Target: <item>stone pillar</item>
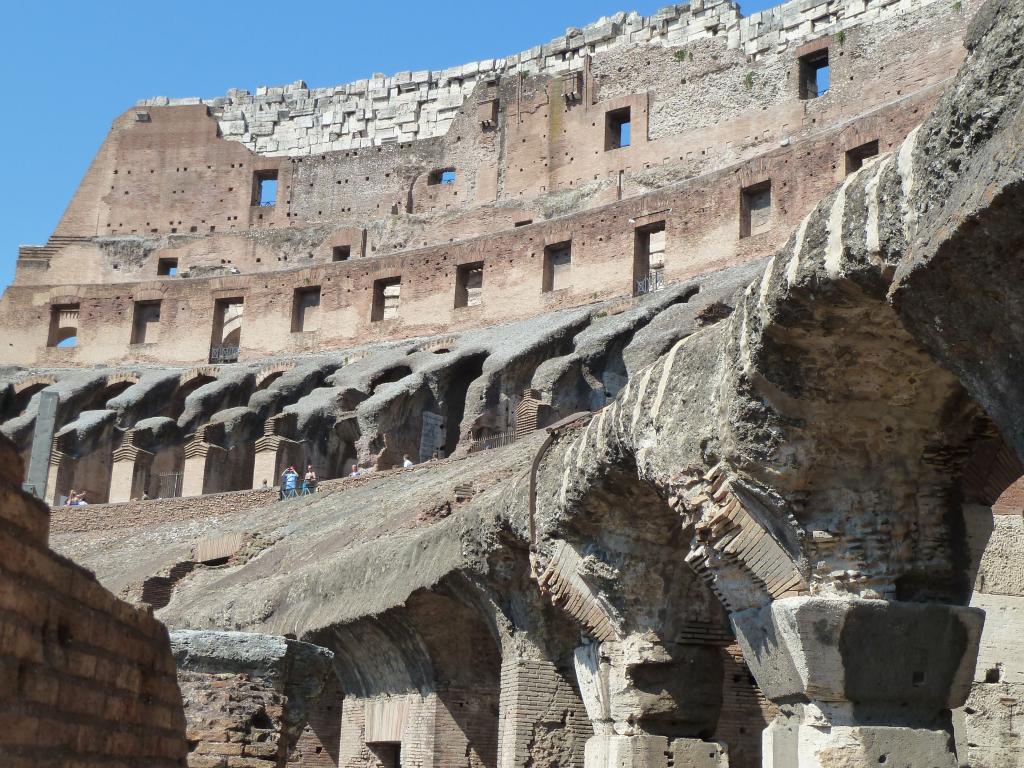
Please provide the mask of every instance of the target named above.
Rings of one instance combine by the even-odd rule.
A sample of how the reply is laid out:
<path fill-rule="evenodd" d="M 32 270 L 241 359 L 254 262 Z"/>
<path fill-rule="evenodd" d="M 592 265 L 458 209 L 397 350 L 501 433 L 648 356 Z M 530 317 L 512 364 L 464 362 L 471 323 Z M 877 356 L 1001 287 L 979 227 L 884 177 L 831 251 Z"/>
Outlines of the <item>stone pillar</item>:
<path fill-rule="evenodd" d="M 74 459 L 71 455 L 57 449 L 55 438 L 50 454 L 45 496 L 46 503 L 53 506 L 60 501 L 59 494 L 64 491 L 67 480 L 68 473 L 71 472 Z"/>
<path fill-rule="evenodd" d="M 225 449 L 217 445 L 201 440 L 193 440 L 185 446 L 185 458 L 183 471 L 181 495 L 185 497 L 201 495 L 205 493 L 217 492 L 220 488 L 218 480 L 218 472 L 223 470 L 227 453 Z"/>
<path fill-rule="evenodd" d="M 116 503 L 128 501 L 134 497 L 140 497 L 147 484 L 154 455 L 137 447 L 134 443 L 135 434 L 132 430 L 125 434 L 121 445 L 114 451 L 109 496 L 109 503 Z"/>
<path fill-rule="evenodd" d="M 28 472 L 25 482 L 25 490 L 40 498 L 53 499 L 53 494 L 46 489 L 54 487 L 48 483 L 50 476 L 49 470 L 50 460 L 56 426 L 56 414 L 60 396 L 55 392 L 44 390 L 41 394 L 35 422 Z"/>
<path fill-rule="evenodd" d="M 584 768 L 728 768 L 728 759 L 724 745 L 695 738 L 670 738 L 644 732 L 645 718 L 657 718 L 660 713 L 670 712 L 695 733 L 713 727 L 718 715 L 716 707 L 708 705 L 708 684 L 721 690 L 721 667 L 701 662 L 717 655 L 717 649 L 692 646 L 685 653 L 693 654 L 691 658 L 674 657 L 645 637 L 631 636 L 622 641 L 608 641 L 581 646 L 575 652 L 575 666 L 582 696 L 595 733 L 586 743 Z M 645 664 L 657 664 L 660 675 L 675 679 L 658 694 L 639 689 L 634 679 L 637 670 Z M 699 722 L 706 712 L 709 722 Z"/>
<path fill-rule="evenodd" d="M 778 600 L 766 607 L 739 612 L 731 617 L 746 659 L 765 696 L 778 703 L 782 712 L 763 734 L 764 768 L 877 768 L 881 765 L 957 768 L 949 711 L 963 704 L 970 690 L 984 616 L 981 610 L 959 606 L 813 597 L 795 597 Z"/>
<path fill-rule="evenodd" d="M 265 436 L 256 441 L 255 447 L 252 484 L 252 488 L 259 488 L 265 478 L 272 487 L 279 482 L 281 473 L 278 468 L 288 464 L 295 464 L 301 475 L 304 468 L 302 464 L 303 452 L 300 444 L 295 441 L 275 436 Z"/>

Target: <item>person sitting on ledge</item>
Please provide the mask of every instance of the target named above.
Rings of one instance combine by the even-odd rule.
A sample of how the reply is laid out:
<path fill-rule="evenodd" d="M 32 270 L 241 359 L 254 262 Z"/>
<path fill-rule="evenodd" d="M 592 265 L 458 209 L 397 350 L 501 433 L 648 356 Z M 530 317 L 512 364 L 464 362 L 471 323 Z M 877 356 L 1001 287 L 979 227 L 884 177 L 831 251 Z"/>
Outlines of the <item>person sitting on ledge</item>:
<path fill-rule="evenodd" d="M 262 492 L 272 490 L 268 483 L 267 479 L 263 479 L 261 486 L 257 489 Z"/>
<path fill-rule="evenodd" d="M 86 495 L 84 491 L 79 494 L 75 503 L 78 506 L 87 506 Z"/>
<path fill-rule="evenodd" d="M 77 506 L 78 495 L 75 489 L 70 489 L 68 496 L 65 502 L 65 506 Z"/>
<path fill-rule="evenodd" d="M 414 466 L 413 462 L 407 454 L 403 455 L 403 468 L 409 468 Z"/>
<path fill-rule="evenodd" d="M 358 464 L 354 464 L 351 469 L 349 477 L 354 478 L 360 477 L 361 473 L 360 468 Z"/>

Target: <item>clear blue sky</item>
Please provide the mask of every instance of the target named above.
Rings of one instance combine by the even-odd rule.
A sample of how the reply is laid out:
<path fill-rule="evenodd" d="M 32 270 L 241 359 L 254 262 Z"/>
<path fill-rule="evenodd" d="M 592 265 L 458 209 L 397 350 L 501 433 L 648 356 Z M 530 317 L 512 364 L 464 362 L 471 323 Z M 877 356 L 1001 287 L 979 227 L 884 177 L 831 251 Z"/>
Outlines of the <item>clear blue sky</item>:
<path fill-rule="evenodd" d="M 231 87 L 251 89 L 264 84 L 285 84 L 302 78 L 312 87 L 340 84 L 379 72 L 443 68 L 479 59 L 500 57 L 548 41 L 569 26 L 580 26 L 619 10 L 635 10 L 648 15 L 667 3 L 663 0 L 517 0 L 508 4 L 479 0 L 303 3 L 220 0 L 157 2 L 150 0 L 31 0 L 6 4 L 0 50 L 0 84 L 6 103 L 0 126 L 0 142 L 5 154 L 6 177 L 0 187 L 0 289 L 12 281 L 18 245 L 45 243 L 115 117 L 141 98 L 159 95 L 173 97 L 222 95 Z M 766 0 L 748 0 L 741 5 L 746 14 L 777 3 Z"/>

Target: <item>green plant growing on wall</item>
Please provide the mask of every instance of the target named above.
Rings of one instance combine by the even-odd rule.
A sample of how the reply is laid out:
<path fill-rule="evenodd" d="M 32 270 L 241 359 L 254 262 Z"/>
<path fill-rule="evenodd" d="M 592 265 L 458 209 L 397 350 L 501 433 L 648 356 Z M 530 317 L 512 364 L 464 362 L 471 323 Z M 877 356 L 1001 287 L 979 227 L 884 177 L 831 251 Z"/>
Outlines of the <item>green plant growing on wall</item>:
<path fill-rule="evenodd" d="M 751 91 L 753 87 L 753 78 L 752 73 L 748 72 L 746 75 L 744 80 L 746 89 Z"/>
<path fill-rule="evenodd" d="M 959 13 L 962 11 L 962 4 L 961 0 L 955 0 L 952 5 L 954 12 Z"/>
<path fill-rule="evenodd" d="M 682 62 L 687 59 L 687 52 L 684 50 L 678 50 L 673 53 L 674 58 L 678 61 Z M 692 53 L 691 56 L 692 59 Z"/>
<path fill-rule="evenodd" d="M 836 36 L 837 45 L 842 46 L 845 42 L 845 30 L 840 30 Z"/>

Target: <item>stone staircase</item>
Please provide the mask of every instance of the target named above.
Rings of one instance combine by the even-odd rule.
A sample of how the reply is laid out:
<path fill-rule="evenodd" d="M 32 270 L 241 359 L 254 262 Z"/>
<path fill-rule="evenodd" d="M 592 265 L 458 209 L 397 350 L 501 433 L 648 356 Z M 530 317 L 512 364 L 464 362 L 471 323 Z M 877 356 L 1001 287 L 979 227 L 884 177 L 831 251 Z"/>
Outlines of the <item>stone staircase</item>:
<path fill-rule="evenodd" d="M 18 246 L 18 262 L 32 261 L 49 262 L 53 255 L 62 249 L 70 245 L 91 240 L 88 236 L 51 235 L 46 244 L 41 246 L 29 245 Z"/>

